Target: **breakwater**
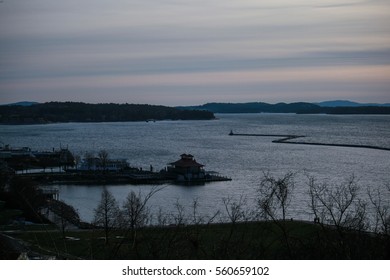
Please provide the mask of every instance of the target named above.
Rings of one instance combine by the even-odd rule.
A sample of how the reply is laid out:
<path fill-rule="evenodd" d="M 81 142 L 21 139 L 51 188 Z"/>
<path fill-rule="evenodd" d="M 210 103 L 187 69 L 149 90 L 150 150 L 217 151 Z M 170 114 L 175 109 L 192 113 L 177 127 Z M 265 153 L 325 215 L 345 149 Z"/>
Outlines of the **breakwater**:
<path fill-rule="evenodd" d="M 291 140 L 299 138 L 303 138 L 307 136 L 301 135 L 294 135 L 272 134 L 253 134 L 237 133 L 233 133 L 233 131 L 232 131 L 228 134 L 231 136 L 243 136 L 266 137 L 276 137 L 280 139 L 273 140 L 272 143 L 291 144 L 304 145 L 327 146 L 338 147 L 361 148 L 372 149 L 390 151 L 390 148 L 368 145 L 347 144 L 329 143 L 313 142 L 295 141 L 291 141 Z"/>

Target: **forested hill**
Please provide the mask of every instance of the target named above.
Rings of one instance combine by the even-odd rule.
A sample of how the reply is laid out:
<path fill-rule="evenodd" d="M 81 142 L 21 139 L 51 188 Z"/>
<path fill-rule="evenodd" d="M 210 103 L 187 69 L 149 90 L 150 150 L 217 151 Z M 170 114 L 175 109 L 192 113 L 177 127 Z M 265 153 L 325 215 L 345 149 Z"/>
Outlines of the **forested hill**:
<path fill-rule="evenodd" d="M 309 114 L 390 114 L 390 107 L 380 106 L 370 106 L 340 107 L 324 107 L 311 103 L 304 102 L 290 103 L 283 103 L 271 104 L 260 102 L 252 102 L 248 103 L 209 103 L 199 106 L 177 107 L 183 109 L 187 109 L 206 110 L 215 113 L 286 113 Z"/>
<path fill-rule="evenodd" d="M 317 110 L 320 106 L 309 103 L 301 102 L 288 104 L 284 103 L 271 104 L 260 102 L 251 102 L 249 103 L 209 103 L 202 105 L 198 106 L 186 107 L 178 107 L 180 108 L 191 109 L 206 110 L 210 111 L 214 113 L 296 113 L 305 112 L 308 110 Z"/>
<path fill-rule="evenodd" d="M 91 104 L 75 102 L 48 102 L 50 103 L 35 104 L 28 106 L 0 106 L 0 123 L 5 124 L 28 124 L 47 123 L 70 122 L 108 122 L 131 121 L 164 120 L 207 120 L 215 118 L 214 114 L 210 112 L 202 110 L 183 110 L 171 107 L 151 105 L 123 104 Z"/>

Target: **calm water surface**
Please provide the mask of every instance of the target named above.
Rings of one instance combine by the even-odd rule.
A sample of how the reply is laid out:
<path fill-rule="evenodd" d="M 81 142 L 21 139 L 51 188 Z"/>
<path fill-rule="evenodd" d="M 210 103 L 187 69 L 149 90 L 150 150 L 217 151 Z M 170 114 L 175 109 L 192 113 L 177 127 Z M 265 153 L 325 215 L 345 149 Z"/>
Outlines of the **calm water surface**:
<path fill-rule="evenodd" d="M 306 174 L 331 183 L 346 180 L 350 175 L 355 175 L 364 193 L 367 188 L 381 187 L 390 182 L 390 151 L 356 148 L 281 144 L 272 143 L 273 137 L 260 137 L 228 136 L 231 129 L 237 133 L 280 134 L 295 134 L 308 136 L 298 141 L 346 144 L 372 145 L 390 148 L 390 116 L 341 116 L 319 115 L 269 114 L 219 114 L 218 120 L 204 121 L 175 121 L 111 123 L 75 123 L 21 126 L 0 126 L 0 141 L 11 146 L 27 146 L 37 150 L 48 150 L 62 146 L 68 146 L 73 153 L 81 156 L 88 152 L 97 152 L 103 149 L 107 150 L 111 158 L 126 158 L 132 166 L 148 169 L 151 164 L 157 170 L 164 168 L 167 163 L 174 161 L 183 153 L 192 153 L 197 161 L 205 165 L 207 170 L 215 171 L 232 178 L 231 182 L 217 182 L 199 186 L 186 186 L 167 185 L 149 201 L 153 212 L 160 208 L 166 213 L 175 213 L 174 203 L 179 202 L 189 212 L 194 199 L 198 199 L 200 215 L 211 216 L 218 210 L 223 210 L 222 199 L 229 197 L 235 200 L 244 195 L 248 209 L 253 208 L 256 191 L 263 173 L 268 171 L 275 176 L 281 176 L 287 172 L 296 172 L 294 196 L 290 209 L 290 216 L 303 219 L 312 219 L 308 212 L 307 179 Z M 62 185 L 58 187 L 60 191 L 60 198 L 76 208 L 83 220 L 91 221 L 93 217 L 93 210 L 99 203 L 102 186 L 84 186 Z M 137 186 L 129 185 L 107 186 L 121 204 L 131 190 L 147 192 L 154 186 L 149 185 Z M 388 202 L 390 197 L 384 197 Z"/>

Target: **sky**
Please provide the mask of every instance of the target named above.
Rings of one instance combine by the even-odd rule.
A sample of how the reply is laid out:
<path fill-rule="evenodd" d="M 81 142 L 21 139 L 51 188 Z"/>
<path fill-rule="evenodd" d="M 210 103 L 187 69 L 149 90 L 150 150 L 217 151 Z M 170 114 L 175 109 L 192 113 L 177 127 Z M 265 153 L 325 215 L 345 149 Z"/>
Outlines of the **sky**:
<path fill-rule="evenodd" d="M 1 0 L 0 5 L 0 104 L 22 101 L 78 101 L 92 103 L 116 103 L 157 104 L 172 106 L 181 105 L 196 105 L 211 102 L 315 102 L 329 100 L 350 100 L 358 102 L 390 103 L 390 0 L 81 0 L 54 1 L 50 0 Z"/>

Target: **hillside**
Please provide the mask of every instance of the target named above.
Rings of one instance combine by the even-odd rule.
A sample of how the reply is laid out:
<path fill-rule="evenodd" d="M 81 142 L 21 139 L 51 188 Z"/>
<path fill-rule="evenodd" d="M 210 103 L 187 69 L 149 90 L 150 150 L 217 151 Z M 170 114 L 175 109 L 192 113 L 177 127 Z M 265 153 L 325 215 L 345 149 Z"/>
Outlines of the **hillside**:
<path fill-rule="evenodd" d="M 193 110 L 180 110 L 172 107 L 149 105 L 125 104 L 93 104 L 70 102 L 48 102 L 50 103 L 35 104 L 28 106 L 0 106 L 0 123 L 5 124 L 28 124 L 47 123 L 70 122 L 109 122 L 132 121 L 163 120 L 207 120 L 215 118 L 213 113 L 205 111 Z"/>
<path fill-rule="evenodd" d="M 40 231 L 32 229 L 14 230 L 7 233 L 12 239 L 6 235 L 0 236 L 0 241 L 12 240 L 16 245 L 5 248 L 4 252 L 0 252 L 0 259 L 13 259 L 18 257 L 22 251 L 26 251 L 37 256 L 51 256 L 59 259 L 130 260 L 134 259 L 143 260 L 151 259 L 164 260 L 176 259 L 189 260 L 194 259 L 203 260 L 218 259 L 222 260 L 239 259 L 259 260 L 268 259 L 284 260 L 288 259 L 301 260 L 322 260 L 333 259 L 342 260 L 346 259 L 387 260 L 389 256 L 387 249 L 389 245 L 389 237 L 345 229 L 340 232 L 335 228 L 303 221 L 260 221 L 237 223 L 215 224 L 177 225 L 149 227 L 126 231 L 111 229 L 109 243 L 104 244 L 104 231 L 100 229 L 88 229 L 65 232 L 68 238 L 64 238 L 61 231 L 50 224 L 51 233 L 48 239 L 48 226 L 42 226 Z M 10 226 L 1 226 L 7 231 Z M 20 244 L 26 244 L 27 248 L 23 248 Z"/>
<path fill-rule="evenodd" d="M 390 107 L 386 106 L 376 106 L 372 105 L 370 106 L 357 105 L 359 103 L 354 103 L 356 106 L 346 106 L 345 103 L 337 103 L 341 105 L 344 104 L 344 106 L 322 106 L 311 103 L 302 102 L 292 103 L 283 103 L 271 104 L 260 102 L 252 102 L 248 103 L 209 103 L 197 106 L 177 107 L 178 109 L 206 110 L 215 113 L 285 113 L 308 114 L 390 114 Z"/>
<path fill-rule="evenodd" d="M 209 103 L 199 106 L 179 107 L 177 108 L 186 109 L 207 110 L 216 113 L 303 113 L 309 110 L 311 111 L 320 110 L 320 106 L 314 104 L 302 102 L 292 103 L 283 103 L 271 104 L 260 102 L 251 102 L 249 103 Z"/>
<path fill-rule="evenodd" d="M 39 104 L 39 102 L 27 101 L 21 101 L 19 102 L 7 104 L 4 105 L 6 106 L 29 106 Z"/>
<path fill-rule="evenodd" d="M 389 107 L 390 105 L 390 103 L 381 104 L 375 103 L 361 103 L 345 100 L 335 100 L 331 101 L 325 101 L 317 103 L 313 103 L 322 107 L 369 107 L 367 106 L 373 107 L 371 106 L 378 107 Z"/>

